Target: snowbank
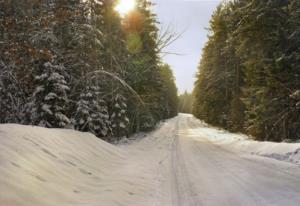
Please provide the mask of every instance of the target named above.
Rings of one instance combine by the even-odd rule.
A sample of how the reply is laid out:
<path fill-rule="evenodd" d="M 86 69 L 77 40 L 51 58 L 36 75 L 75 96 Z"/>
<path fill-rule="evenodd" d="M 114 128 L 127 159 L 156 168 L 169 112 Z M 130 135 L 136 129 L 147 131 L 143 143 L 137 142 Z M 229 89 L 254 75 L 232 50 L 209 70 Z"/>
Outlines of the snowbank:
<path fill-rule="evenodd" d="M 173 119 L 169 123 L 165 123 L 163 128 L 151 132 L 146 138 L 142 138 L 145 134 L 126 144 L 120 145 L 111 145 L 88 133 L 83 133 L 65 129 L 50 129 L 38 127 L 9 124 L 0 125 L 0 206 L 116 206 L 123 206 L 136 205 L 140 206 L 165 205 L 169 204 L 160 204 L 161 201 L 167 201 L 169 196 L 163 192 L 157 192 L 161 188 L 163 172 L 168 170 L 162 170 L 162 159 L 169 155 L 169 143 L 173 140 L 175 130 L 170 132 L 174 126 Z"/>
<path fill-rule="evenodd" d="M 210 127 L 206 124 L 202 122 L 198 121 L 198 124 L 203 125 L 200 127 L 195 129 L 195 133 L 201 134 L 216 144 L 235 150 L 243 151 L 250 154 L 262 156 L 276 159 L 281 161 L 285 161 L 300 165 L 300 143 L 284 143 L 264 142 L 260 142 L 252 140 L 251 138 L 245 135 L 241 134 L 236 134 L 228 132 L 227 131 L 212 127 Z"/>
<path fill-rule="evenodd" d="M 0 205 L 7 206 L 29 206 L 36 205 L 50 206 L 65 205 L 87 205 L 91 206 L 96 205 L 117 205 L 121 204 L 117 200 L 112 204 L 112 194 L 119 195 L 120 199 L 124 201 L 130 196 L 126 190 L 128 186 L 125 179 L 118 178 L 119 175 L 118 170 L 124 163 L 124 152 L 114 146 L 103 141 L 91 134 L 78 132 L 72 130 L 60 129 L 49 129 L 37 127 L 8 124 L 0 125 Z"/>
<path fill-rule="evenodd" d="M 71 130 L 55 129 L 49 129 L 37 127 L 6 124 L 0 126 L 0 205 L 18 206 L 21 205 L 51 205 L 55 206 L 60 205 L 94 205 L 89 202 L 99 196 L 105 203 L 105 196 L 110 194 L 103 192 L 99 195 L 100 191 L 108 189 L 104 181 L 99 182 L 103 176 L 114 171 L 123 159 L 122 151 L 88 133 L 82 133 Z"/>

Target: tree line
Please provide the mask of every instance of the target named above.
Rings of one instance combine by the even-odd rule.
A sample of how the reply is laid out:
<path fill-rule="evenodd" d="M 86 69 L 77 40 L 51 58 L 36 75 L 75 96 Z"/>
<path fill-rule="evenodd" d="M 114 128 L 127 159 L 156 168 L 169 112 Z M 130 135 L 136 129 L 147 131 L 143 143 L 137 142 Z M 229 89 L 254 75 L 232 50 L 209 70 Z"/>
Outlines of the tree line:
<path fill-rule="evenodd" d="M 152 3 L 147 0 L 138 0 L 135 10 L 130 13 L 123 18 L 114 10 L 117 1 L 109 0 L 0 0 L 0 123 L 16 123 L 28 125 L 37 125 L 52 128 L 73 128 L 80 131 L 91 132 L 97 136 L 109 141 L 113 141 L 134 132 L 144 130 L 151 130 L 159 120 L 172 117 L 177 115 L 177 91 L 172 72 L 169 66 L 161 61 L 160 52 L 166 40 L 159 36 L 158 25 L 155 14 L 151 12 Z"/>
<path fill-rule="evenodd" d="M 181 114 L 182 113 L 192 114 L 193 110 L 193 105 L 194 99 L 193 101 L 193 96 L 192 94 L 187 92 L 186 90 L 183 94 L 179 95 L 179 99 L 178 110 Z"/>
<path fill-rule="evenodd" d="M 259 140 L 281 141 L 286 139 L 293 140 L 300 139 L 300 0 L 235 0 L 222 3 L 214 13 L 210 22 L 210 32 L 209 39 L 204 49 L 201 61 L 198 70 L 194 93 L 195 98 L 193 112 L 195 116 L 204 120 L 211 124 L 225 128 L 235 132 L 244 132 L 253 136 Z"/>

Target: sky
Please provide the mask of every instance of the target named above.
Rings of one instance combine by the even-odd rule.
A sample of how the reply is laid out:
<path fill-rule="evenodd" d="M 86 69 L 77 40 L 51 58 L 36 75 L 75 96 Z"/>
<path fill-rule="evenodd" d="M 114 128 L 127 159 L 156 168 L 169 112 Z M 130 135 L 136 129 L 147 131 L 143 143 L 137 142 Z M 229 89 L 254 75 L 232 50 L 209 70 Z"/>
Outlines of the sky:
<path fill-rule="evenodd" d="M 161 24 L 160 27 L 163 32 L 169 25 L 172 31 L 174 31 L 178 34 L 184 32 L 181 37 L 181 38 L 165 49 L 165 52 L 177 53 L 181 55 L 168 55 L 163 57 L 164 62 L 168 63 L 172 67 L 176 81 L 179 93 L 183 93 L 185 91 L 192 92 L 198 65 L 200 61 L 202 50 L 207 40 L 208 31 L 207 30 L 211 16 L 221 0 L 152 0 L 156 4 L 154 7 L 154 12 L 158 15 L 158 20 Z"/>

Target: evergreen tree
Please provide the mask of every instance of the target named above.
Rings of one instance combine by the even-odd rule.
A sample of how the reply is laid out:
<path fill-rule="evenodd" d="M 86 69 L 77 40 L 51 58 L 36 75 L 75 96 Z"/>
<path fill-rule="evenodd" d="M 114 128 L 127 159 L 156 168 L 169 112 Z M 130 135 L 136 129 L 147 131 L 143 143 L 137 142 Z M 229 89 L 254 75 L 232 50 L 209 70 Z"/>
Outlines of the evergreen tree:
<path fill-rule="evenodd" d="M 128 48 L 132 55 L 132 65 L 130 69 L 131 76 L 128 80 L 129 83 L 140 96 L 144 102 L 144 105 L 139 105 L 139 109 L 134 114 L 139 113 L 133 116 L 136 131 L 137 130 L 142 129 L 148 130 L 154 127 L 157 121 L 163 118 L 163 113 L 161 105 L 163 105 L 162 91 L 163 84 L 163 80 L 160 74 L 158 50 L 158 31 L 156 17 L 152 12 L 150 8 L 153 6 L 151 2 L 147 0 L 139 0 L 137 3 L 137 7 L 135 11 L 128 15 L 124 21 L 124 25 L 127 37 L 127 42 Z"/>
<path fill-rule="evenodd" d="M 152 5 L 149 1 L 145 0 L 138 1 L 135 13 L 140 18 L 131 18 L 132 14 L 122 20 L 114 9 L 116 1 L 96 0 L 76 0 L 20 1 L 13 0 L 9 1 L 0 1 L 0 112 L 0 122 L 7 122 L 40 125 L 48 127 L 66 127 L 71 121 L 75 129 L 92 133 L 109 141 L 114 140 L 113 136 L 122 137 L 140 129 L 151 130 L 159 120 L 177 115 L 177 93 L 170 67 L 161 65 L 158 48 L 158 29 L 155 15 L 149 9 Z"/>
<path fill-rule="evenodd" d="M 189 93 L 186 90 L 185 93 L 179 96 L 179 112 L 184 113 L 190 113 L 191 115 L 193 108 L 193 95 Z"/>
<path fill-rule="evenodd" d="M 269 1 L 247 0 L 240 0 L 226 2 L 220 5 L 212 18 L 211 25 L 211 35 L 204 50 L 194 91 L 195 101 L 193 112 L 196 116 L 212 124 L 224 127 L 234 131 L 245 131 L 259 140 L 267 140 L 280 141 L 284 139 L 296 139 L 299 128 L 299 112 L 297 94 L 299 87 L 299 65 L 297 64 L 299 39 L 299 3 L 295 1 L 285 1 L 279 0 Z"/>
<path fill-rule="evenodd" d="M 25 96 L 23 88 L 14 73 L 14 69 L 8 66 L 7 66 L 2 62 L 0 62 L 0 123 L 17 123 L 21 122 L 21 116 L 26 96 Z"/>
<path fill-rule="evenodd" d="M 203 118 L 209 123 L 227 128 L 228 124 L 230 104 L 231 97 L 230 88 L 230 82 L 232 79 L 232 73 L 227 63 L 226 50 L 227 44 L 226 38 L 228 38 L 229 32 L 227 22 L 226 11 L 223 6 L 219 6 L 212 18 L 211 23 L 211 36 L 209 37 L 209 41 L 203 51 L 203 61 L 200 63 L 198 77 L 195 87 L 195 116 Z"/>
<path fill-rule="evenodd" d="M 96 86 L 87 86 L 84 91 L 80 94 L 78 102 L 76 104 L 76 108 L 74 116 L 72 121 L 74 125 L 76 130 L 82 131 L 91 132 L 97 136 L 101 137 L 106 138 L 111 135 L 111 124 L 109 118 L 108 109 L 105 102 L 101 99 L 101 95 L 100 88 Z"/>
<path fill-rule="evenodd" d="M 55 63 L 47 62 L 37 71 L 35 73 L 35 81 L 36 89 L 31 98 L 32 102 L 29 102 L 27 112 L 31 113 L 29 123 L 33 125 L 38 125 L 51 128 L 54 127 L 64 127 L 70 123 L 69 119 L 66 115 L 66 108 L 69 102 L 67 96 L 67 92 L 70 90 L 65 79 L 65 68 L 61 65 L 55 65 Z"/>
<path fill-rule="evenodd" d="M 163 65 L 159 65 L 160 69 L 160 73 L 162 80 L 162 101 L 160 106 L 162 107 L 162 118 L 165 119 L 177 116 L 178 112 L 178 97 L 177 92 L 178 94 L 177 88 L 175 84 L 175 79 L 172 71 L 170 66 L 167 64 L 161 64 Z"/>
<path fill-rule="evenodd" d="M 103 35 L 103 42 L 101 58 L 103 67 L 114 76 L 127 82 L 127 78 L 129 78 L 130 74 L 128 70 L 131 64 L 130 59 L 130 54 L 127 48 L 125 37 L 125 33 L 122 26 L 121 21 L 122 21 L 120 15 L 115 11 L 116 1 L 107 1 L 103 0 L 100 11 L 102 18 L 100 22 L 95 22 L 95 26 L 101 28 Z M 126 93 L 126 89 L 120 86 L 120 82 L 113 78 L 102 78 L 101 85 L 102 89 L 106 91 L 105 100 L 107 104 L 110 111 L 110 118 L 112 126 L 113 131 L 113 135 L 117 138 L 129 135 L 130 122 L 128 114 L 129 110 L 127 106 L 128 101 L 122 93 Z M 130 93 L 128 98 L 132 98 L 134 102 L 137 99 L 132 97 Z"/>
<path fill-rule="evenodd" d="M 114 136 L 118 138 L 126 136 L 127 137 L 129 132 L 128 130 L 130 121 L 127 115 L 128 109 L 127 105 L 127 101 L 125 97 L 121 94 L 117 94 L 113 96 L 115 97 L 114 98 L 111 103 L 110 119 L 113 131 Z"/>

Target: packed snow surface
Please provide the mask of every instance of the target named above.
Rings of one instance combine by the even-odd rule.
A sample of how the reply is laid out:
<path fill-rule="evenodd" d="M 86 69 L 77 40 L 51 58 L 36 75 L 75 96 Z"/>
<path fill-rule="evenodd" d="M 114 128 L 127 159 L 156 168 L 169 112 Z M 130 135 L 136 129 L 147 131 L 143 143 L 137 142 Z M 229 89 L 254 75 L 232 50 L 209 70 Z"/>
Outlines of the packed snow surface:
<path fill-rule="evenodd" d="M 233 134 L 221 129 L 210 127 L 206 124 L 201 122 L 198 119 L 198 123 L 203 125 L 201 127 L 197 127 L 190 131 L 199 135 L 201 134 L 205 136 L 209 140 L 213 143 L 222 146 L 226 147 L 228 149 L 241 151 L 255 155 L 263 156 L 289 162 L 300 165 L 300 143 L 285 143 L 263 142 L 253 141 L 252 138 L 242 134 Z"/>
<path fill-rule="evenodd" d="M 177 117 L 163 123 L 154 131 L 145 136 L 141 134 L 135 141 L 127 141 L 117 145 L 108 144 L 92 135 L 64 129 L 47 129 L 38 127 L 24 126 L 8 124 L 0 125 L 0 206 L 69 206 L 184 206 L 298 206 L 300 201 L 300 189 L 299 144 L 256 142 L 243 135 L 233 134 L 210 127 L 189 115 L 182 114 Z"/>

